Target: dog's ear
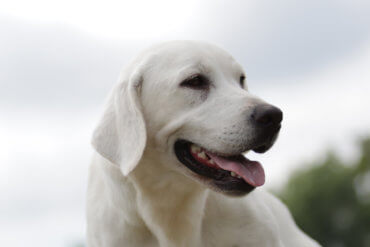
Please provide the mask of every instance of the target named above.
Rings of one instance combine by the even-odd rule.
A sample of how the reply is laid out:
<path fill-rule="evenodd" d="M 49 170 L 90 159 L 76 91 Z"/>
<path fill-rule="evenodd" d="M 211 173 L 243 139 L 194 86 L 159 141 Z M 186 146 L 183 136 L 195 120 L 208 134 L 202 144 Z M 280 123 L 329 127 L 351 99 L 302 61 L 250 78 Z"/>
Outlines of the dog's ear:
<path fill-rule="evenodd" d="M 114 87 L 108 100 L 104 114 L 93 134 L 92 144 L 98 153 L 113 163 L 119 166 L 122 172 L 126 177 L 136 166 L 140 160 L 146 144 L 146 130 L 139 100 L 139 95 L 142 83 L 142 76 L 136 73 L 129 78 L 126 76 L 122 76 L 118 84 Z"/>

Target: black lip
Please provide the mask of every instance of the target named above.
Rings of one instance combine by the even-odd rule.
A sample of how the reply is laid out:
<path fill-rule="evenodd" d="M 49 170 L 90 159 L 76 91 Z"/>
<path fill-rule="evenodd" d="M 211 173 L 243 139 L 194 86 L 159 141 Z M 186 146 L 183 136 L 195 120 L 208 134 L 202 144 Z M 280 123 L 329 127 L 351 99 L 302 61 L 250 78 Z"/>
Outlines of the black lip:
<path fill-rule="evenodd" d="M 239 179 L 231 176 L 229 171 L 226 171 L 221 169 L 217 169 L 203 165 L 193 158 L 193 157 L 190 153 L 190 148 L 191 142 L 184 140 L 177 140 L 174 145 L 174 149 L 177 159 L 189 169 L 195 173 L 204 177 L 211 179 L 213 185 L 215 186 L 223 192 L 232 195 L 243 195 L 253 190 L 255 187 L 247 183 L 243 179 Z"/>

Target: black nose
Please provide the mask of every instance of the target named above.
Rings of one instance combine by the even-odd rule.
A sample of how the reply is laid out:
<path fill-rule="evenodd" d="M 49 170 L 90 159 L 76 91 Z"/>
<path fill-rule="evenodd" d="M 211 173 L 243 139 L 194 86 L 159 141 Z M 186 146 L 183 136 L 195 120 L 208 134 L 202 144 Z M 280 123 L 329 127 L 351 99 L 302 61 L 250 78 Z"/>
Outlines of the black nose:
<path fill-rule="evenodd" d="M 274 106 L 266 104 L 262 104 L 257 106 L 256 106 L 252 115 L 252 120 L 260 127 L 271 127 L 279 125 L 282 121 L 283 115 L 282 111 L 278 108 Z"/>

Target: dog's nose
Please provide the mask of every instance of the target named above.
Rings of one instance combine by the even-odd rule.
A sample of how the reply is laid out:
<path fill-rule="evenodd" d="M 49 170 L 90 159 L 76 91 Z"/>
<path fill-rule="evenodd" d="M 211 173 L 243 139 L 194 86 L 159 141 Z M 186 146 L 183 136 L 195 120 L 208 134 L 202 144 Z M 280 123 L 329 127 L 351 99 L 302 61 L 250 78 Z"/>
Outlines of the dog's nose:
<path fill-rule="evenodd" d="M 274 106 L 267 104 L 263 104 L 256 106 L 253 112 L 252 116 L 252 120 L 260 127 L 271 127 L 279 125 L 282 121 L 283 115 L 282 111 L 278 108 Z"/>

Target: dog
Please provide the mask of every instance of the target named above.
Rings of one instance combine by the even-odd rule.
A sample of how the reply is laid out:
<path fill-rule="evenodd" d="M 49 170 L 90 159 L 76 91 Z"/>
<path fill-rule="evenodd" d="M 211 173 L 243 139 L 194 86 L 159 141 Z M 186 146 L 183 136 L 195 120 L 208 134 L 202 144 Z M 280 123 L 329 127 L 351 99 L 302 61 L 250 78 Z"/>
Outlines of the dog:
<path fill-rule="evenodd" d="M 251 94 L 248 90 L 245 73 L 242 68 L 228 53 L 214 45 L 196 41 L 173 41 L 153 46 L 140 54 L 122 73 L 108 100 L 103 116 L 93 134 L 92 144 L 96 152 L 90 165 L 87 199 L 87 242 L 89 247 L 240 247 L 314 247 L 321 246 L 297 227 L 288 210 L 277 198 L 260 188 L 265 182 L 264 170 L 259 162 L 247 159 L 243 154 L 249 151 L 263 153 L 271 147 L 277 138 L 283 117 L 280 109 Z"/>

